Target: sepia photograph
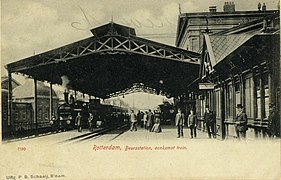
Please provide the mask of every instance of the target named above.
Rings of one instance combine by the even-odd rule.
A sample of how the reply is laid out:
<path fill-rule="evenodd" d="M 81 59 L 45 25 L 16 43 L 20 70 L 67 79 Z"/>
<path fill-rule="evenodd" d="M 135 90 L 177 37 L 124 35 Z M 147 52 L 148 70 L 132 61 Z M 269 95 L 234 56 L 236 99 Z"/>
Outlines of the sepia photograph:
<path fill-rule="evenodd" d="M 202 179 L 277 180 L 281 178 L 280 131 L 281 112 L 280 95 L 280 0 L 231 0 L 79 0 L 1 0 L 1 107 L 0 180 L 46 180 L 137 179 Z"/>

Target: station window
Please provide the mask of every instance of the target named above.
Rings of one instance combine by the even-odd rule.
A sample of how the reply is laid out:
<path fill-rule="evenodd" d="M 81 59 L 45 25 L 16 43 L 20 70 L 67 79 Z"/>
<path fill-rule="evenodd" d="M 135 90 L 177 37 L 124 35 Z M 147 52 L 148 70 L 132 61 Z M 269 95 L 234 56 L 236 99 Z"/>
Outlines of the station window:
<path fill-rule="evenodd" d="M 255 80 L 256 94 L 257 98 L 256 98 L 257 118 L 260 119 L 261 119 L 261 99 L 260 80 L 259 76 L 256 76 Z"/>
<path fill-rule="evenodd" d="M 44 120 L 48 120 L 49 118 L 49 110 L 47 108 L 44 113 Z"/>
<path fill-rule="evenodd" d="M 22 112 L 22 120 L 26 120 L 26 111 L 24 109 Z"/>
<path fill-rule="evenodd" d="M 188 43 L 190 43 L 190 47 L 191 49 L 189 50 L 194 51 L 198 51 L 199 47 L 199 41 L 197 37 L 192 37 L 194 38 L 190 38 L 190 42 Z"/>
<path fill-rule="evenodd" d="M 226 100 L 226 116 L 229 120 L 230 119 L 233 117 L 233 103 L 234 105 L 233 98 L 233 88 L 231 83 L 227 85 L 226 96 L 227 97 Z"/>
<path fill-rule="evenodd" d="M 216 90 L 215 91 L 215 112 L 216 110 L 215 114 L 216 112 L 216 117 L 220 117 L 221 110 L 220 107 L 220 90 L 218 89 Z"/>
<path fill-rule="evenodd" d="M 240 82 L 236 82 L 235 85 L 235 103 L 237 104 L 241 104 L 241 99 L 240 86 Z"/>
<path fill-rule="evenodd" d="M 269 114 L 269 82 L 268 84 L 269 80 L 269 76 L 268 73 L 267 73 L 263 75 L 263 79 L 264 95 L 264 106 L 263 104 L 265 115 L 264 113 L 265 118 L 267 118 Z"/>
<path fill-rule="evenodd" d="M 15 114 L 15 120 L 18 121 L 19 119 L 19 115 L 17 111 Z"/>
<path fill-rule="evenodd" d="M 40 120 L 42 119 L 42 109 L 39 109 L 38 112 L 38 118 L 37 116 L 38 120 Z"/>
<path fill-rule="evenodd" d="M 3 113 L 2 116 L 3 114 L 2 121 L 7 121 L 7 114 L 4 110 L 2 113 Z"/>
<path fill-rule="evenodd" d="M 33 115 L 31 111 L 29 110 L 26 111 L 26 116 L 29 122 L 30 121 L 32 120 L 32 115 Z"/>
<path fill-rule="evenodd" d="M 248 116 L 249 117 L 254 118 L 254 87 L 253 78 L 251 77 L 246 77 L 245 80 L 245 107 L 246 113 Z"/>

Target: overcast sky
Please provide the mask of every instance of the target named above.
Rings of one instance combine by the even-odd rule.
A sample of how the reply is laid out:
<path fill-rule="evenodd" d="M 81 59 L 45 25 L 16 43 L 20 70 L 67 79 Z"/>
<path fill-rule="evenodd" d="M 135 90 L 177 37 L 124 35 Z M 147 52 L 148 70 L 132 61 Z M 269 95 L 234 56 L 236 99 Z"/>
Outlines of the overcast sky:
<path fill-rule="evenodd" d="M 175 34 L 177 26 L 177 17 L 179 13 L 179 4 L 181 4 L 182 12 L 199 12 L 208 11 L 208 7 L 213 5 L 217 6 L 218 11 L 222 11 L 224 0 L 117 0 L 37 0 L 2 0 L 1 3 L 2 8 L 1 23 L 1 74 L 5 76 L 6 72 L 4 66 L 5 64 L 46 51 L 86 38 L 91 36 L 90 29 L 108 23 L 113 18 L 114 22 L 130 26 L 136 29 L 136 33 L 147 38 L 164 43 L 173 45 L 175 41 Z M 235 0 L 236 10 L 256 10 L 258 2 L 266 2 L 268 9 L 277 9 L 278 0 Z"/>

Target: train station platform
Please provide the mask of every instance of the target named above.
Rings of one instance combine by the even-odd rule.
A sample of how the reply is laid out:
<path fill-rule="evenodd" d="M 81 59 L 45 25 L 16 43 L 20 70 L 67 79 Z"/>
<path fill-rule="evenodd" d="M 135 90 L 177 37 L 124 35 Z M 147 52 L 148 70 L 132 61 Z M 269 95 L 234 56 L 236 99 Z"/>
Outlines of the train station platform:
<path fill-rule="evenodd" d="M 118 140 L 123 141 L 133 141 L 146 142 L 165 141 L 173 141 L 178 140 L 176 141 L 191 140 L 193 141 L 198 140 L 209 139 L 206 133 L 199 130 L 195 131 L 197 132 L 197 137 L 192 139 L 190 133 L 190 129 L 185 127 L 183 131 L 184 135 L 183 137 L 177 138 L 178 134 L 177 133 L 177 127 L 175 126 L 161 126 L 162 130 L 162 132 L 158 133 L 153 132 L 149 132 L 149 131 L 143 128 L 139 127 L 137 127 L 137 131 L 131 131 L 129 130 L 124 133 L 118 137 Z"/>
<path fill-rule="evenodd" d="M 35 174 L 44 175 L 57 174 L 63 176 L 62 180 L 67 179 L 232 179 L 238 175 L 241 177 L 250 177 L 250 179 L 255 179 L 264 173 L 267 174 L 266 179 L 278 179 L 280 172 L 275 170 L 280 168 L 280 141 L 239 141 L 233 138 L 222 141 L 218 139 L 209 139 L 207 133 L 200 131 L 197 132 L 197 138 L 190 139 L 189 129 L 184 128 L 184 138 L 177 138 L 177 130 L 175 126 L 162 126 L 162 133 L 149 132 L 143 128 L 138 127 L 138 131 L 130 132 L 128 126 L 122 126 L 122 127 L 104 131 L 101 129 L 95 129 L 93 133 L 86 129 L 81 132 L 75 130 L 51 134 L 23 140 L 2 144 L 2 150 L 9 161 L 2 163 L 21 162 L 27 159 L 25 166 L 20 163 L 13 163 L 13 168 L 8 169 L 5 165 L 0 167 L 0 172 L 7 172 L 7 174 L 25 175 L 29 176 Z M 252 167 L 256 167 L 254 173 Z M 34 168 L 34 164 L 39 165 Z M 243 163 L 243 168 L 239 165 Z"/>

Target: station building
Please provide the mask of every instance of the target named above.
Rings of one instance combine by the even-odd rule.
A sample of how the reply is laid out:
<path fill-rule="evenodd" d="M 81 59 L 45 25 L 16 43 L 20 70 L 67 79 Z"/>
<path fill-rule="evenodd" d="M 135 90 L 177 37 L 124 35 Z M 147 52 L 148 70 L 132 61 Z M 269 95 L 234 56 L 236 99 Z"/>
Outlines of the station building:
<path fill-rule="evenodd" d="M 257 4 L 257 11 L 238 11 L 236 10 L 234 2 L 226 2 L 223 6 L 223 12 L 218 12 L 216 6 L 210 6 L 209 12 L 184 13 L 180 13 L 178 19 L 177 34 L 176 41 L 175 45 L 181 48 L 200 53 L 202 50 L 204 38 L 204 34 L 207 30 L 209 34 L 216 33 L 222 31 L 244 24 L 264 18 L 268 16 L 276 13 L 276 10 L 267 10 L 265 3 Z M 255 28 L 254 26 L 251 28 Z"/>
<path fill-rule="evenodd" d="M 216 122 L 217 132 L 223 139 L 232 136 L 236 136 L 234 125 L 236 114 L 236 104 L 242 104 L 248 117 L 248 125 L 249 129 L 246 134 L 248 138 L 262 137 L 266 136 L 266 130 L 268 126 L 269 105 L 273 103 L 279 118 L 280 116 L 280 14 L 278 11 L 264 18 L 234 27 L 226 30 L 215 33 L 207 33 L 203 34 L 203 40 L 199 78 L 189 86 L 190 91 L 187 96 L 196 101 L 196 107 L 198 116 L 203 119 L 205 106 L 209 105 L 212 110 L 216 113 Z M 280 118 L 275 121 L 276 136 L 280 137 Z M 200 127 L 203 128 L 203 122 Z"/>

